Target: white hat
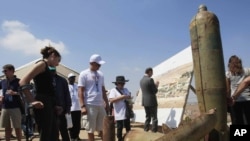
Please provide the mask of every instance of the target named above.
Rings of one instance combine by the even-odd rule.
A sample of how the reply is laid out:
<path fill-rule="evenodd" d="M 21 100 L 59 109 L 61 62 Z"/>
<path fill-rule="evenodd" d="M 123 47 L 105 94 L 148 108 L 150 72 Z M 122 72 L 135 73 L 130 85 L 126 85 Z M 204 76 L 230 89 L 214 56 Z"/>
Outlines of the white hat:
<path fill-rule="evenodd" d="M 69 73 L 68 76 L 68 78 L 77 76 L 73 73 Z"/>
<path fill-rule="evenodd" d="M 96 63 L 101 65 L 105 63 L 106 62 L 102 60 L 101 56 L 97 54 L 93 54 L 90 58 L 90 62 L 89 60 L 90 63 L 95 62 L 96 62 Z"/>

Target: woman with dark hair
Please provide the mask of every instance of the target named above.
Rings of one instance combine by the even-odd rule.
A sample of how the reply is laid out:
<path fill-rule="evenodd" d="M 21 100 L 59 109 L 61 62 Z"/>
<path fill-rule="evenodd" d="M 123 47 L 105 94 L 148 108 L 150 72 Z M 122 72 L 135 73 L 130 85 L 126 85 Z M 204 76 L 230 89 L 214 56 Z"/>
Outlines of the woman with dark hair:
<path fill-rule="evenodd" d="M 58 65 L 61 59 L 61 56 L 59 52 L 53 47 L 46 47 L 41 49 L 41 53 L 43 57 L 42 59 L 36 62 L 34 67 L 21 79 L 19 83 L 22 90 L 25 95 L 27 101 L 33 106 L 35 115 L 35 119 L 39 129 L 40 137 L 40 141 L 57 141 L 58 139 L 55 128 L 56 128 L 55 111 L 55 102 L 56 98 L 55 91 L 55 84 L 53 83 L 53 79 L 51 73 L 49 69 L 49 66 L 54 67 Z M 29 89 L 28 89 L 24 87 L 31 83 L 29 82 L 33 79 L 35 85 L 36 93 L 36 95 L 34 99 Z"/>
<path fill-rule="evenodd" d="M 249 111 L 249 107 L 244 106 L 246 102 L 250 102 L 250 91 L 249 87 L 245 88 L 243 92 L 242 90 L 241 93 L 239 96 L 235 97 L 233 95 L 237 90 L 239 86 L 239 85 L 246 77 L 250 75 L 250 69 L 248 68 L 243 68 L 242 62 L 240 58 L 238 56 L 234 55 L 229 58 L 228 67 L 228 71 L 226 72 L 227 96 L 229 102 L 229 106 L 228 109 L 231 117 L 232 123 L 233 124 L 250 124 L 250 123 L 246 123 L 244 120 L 245 117 L 243 116 L 250 116 Z"/>

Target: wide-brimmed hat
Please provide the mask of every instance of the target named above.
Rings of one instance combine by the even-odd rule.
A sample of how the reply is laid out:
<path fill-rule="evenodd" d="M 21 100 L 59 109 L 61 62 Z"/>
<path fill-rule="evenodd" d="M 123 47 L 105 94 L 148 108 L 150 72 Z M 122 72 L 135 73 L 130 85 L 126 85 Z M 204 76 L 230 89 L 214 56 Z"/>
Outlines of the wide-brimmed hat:
<path fill-rule="evenodd" d="M 117 76 L 116 79 L 116 81 L 114 82 L 111 83 L 124 83 L 129 81 L 130 80 L 126 80 L 124 76 Z"/>

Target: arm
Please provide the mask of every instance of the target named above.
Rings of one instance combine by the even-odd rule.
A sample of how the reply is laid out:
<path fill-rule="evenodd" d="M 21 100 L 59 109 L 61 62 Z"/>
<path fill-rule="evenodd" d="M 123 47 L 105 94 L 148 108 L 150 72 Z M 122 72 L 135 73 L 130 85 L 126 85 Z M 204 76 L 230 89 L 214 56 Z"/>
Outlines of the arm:
<path fill-rule="evenodd" d="M 66 109 L 66 113 L 70 113 L 70 111 L 72 103 L 70 94 L 68 84 L 66 79 L 64 79 L 64 87 L 65 91 L 64 89 L 65 95 Z"/>
<path fill-rule="evenodd" d="M 230 99 L 231 95 L 231 91 L 230 84 L 231 86 L 230 79 L 228 78 L 226 78 L 226 91 L 227 97 L 229 97 Z"/>
<path fill-rule="evenodd" d="M 156 84 L 152 78 L 150 80 L 151 89 L 153 94 L 156 94 L 158 91 L 158 87 L 159 83 L 158 80 Z"/>
<path fill-rule="evenodd" d="M 107 112 L 109 109 L 109 104 L 107 96 L 105 87 L 103 85 L 102 87 L 103 99 L 105 103 L 106 108 L 105 106 Z"/>
<path fill-rule="evenodd" d="M 29 73 L 28 73 L 19 81 L 20 87 L 24 86 L 28 84 L 30 84 L 30 82 L 35 76 L 44 71 L 45 71 L 46 64 L 43 62 L 38 62 Z M 30 103 L 36 108 L 43 108 L 43 103 L 39 101 L 35 101 L 35 100 L 32 95 L 29 89 L 24 89 L 23 92 L 25 94 L 26 100 Z"/>
<path fill-rule="evenodd" d="M 246 78 L 241 82 L 236 90 L 232 96 L 232 99 L 235 100 L 239 97 L 242 92 L 250 85 L 250 76 L 249 76 Z"/>
<path fill-rule="evenodd" d="M 78 89 L 78 93 L 79 101 L 81 108 L 81 113 L 83 114 L 87 114 L 87 112 L 84 101 L 84 94 L 85 88 L 83 86 L 79 86 Z"/>
<path fill-rule="evenodd" d="M 125 95 L 121 95 L 121 96 L 113 98 L 110 98 L 109 101 L 113 103 L 117 102 L 118 101 L 126 99 L 130 97 L 131 96 Z"/>

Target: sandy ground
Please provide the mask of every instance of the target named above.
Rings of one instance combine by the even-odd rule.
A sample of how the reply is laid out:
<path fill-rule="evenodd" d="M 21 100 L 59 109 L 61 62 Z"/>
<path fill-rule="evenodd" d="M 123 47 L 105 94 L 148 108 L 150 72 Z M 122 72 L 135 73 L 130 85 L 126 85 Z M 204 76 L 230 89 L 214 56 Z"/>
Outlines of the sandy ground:
<path fill-rule="evenodd" d="M 184 115 L 189 117 L 189 118 L 193 119 L 200 115 L 199 109 L 197 104 L 195 103 L 193 103 L 189 104 L 191 103 L 187 104 L 185 110 Z M 142 123 L 131 123 L 132 131 L 135 130 L 143 130 L 142 127 L 143 127 Z M 80 135 L 81 141 L 87 141 L 87 132 L 85 130 L 81 130 L 80 133 Z M 0 130 L 0 140 L 4 140 L 4 131 L 1 127 Z M 34 141 L 39 141 L 38 134 L 39 133 L 35 132 L 35 137 L 31 140 Z M 102 138 L 98 137 L 98 133 L 96 131 L 95 135 L 95 139 L 98 141 L 98 140 L 101 141 L 101 139 Z M 24 135 L 22 141 L 26 141 L 26 139 Z M 228 123 L 230 123 L 230 119 L 228 115 Z M 159 127 L 158 131 L 161 132 L 161 127 Z M 14 140 L 16 139 L 11 139 Z M 125 134 L 125 131 L 124 132 Z"/>
<path fill-rule="evenodd" d="M 85 130 L 81 130 L 80 133 L 80 135 L 81 141 L 87 141 L 87 134 Z M 0 135 L 1 139 L 0 140 L 4 140 L 2 141 L 6 140 L 4 138 L 4 130 L 2 129 L 0 129 Z M 35 131 L 35 135 L 33 139 L 31 140 L 34 141 L 39 141 L 38 133 L 36 132 Z M 95 139 L 98 141 L 98 140 L 101 141 L 101 138 L 97 136 L 99 135 L 96 133 L 95 135 Z M 22 141 L 26 141 L 26 139 L 24 135 Z M 13 141 L 17 139 L 12 139 Z M 15 136 L 14 132 L 13 133 Z"/>

